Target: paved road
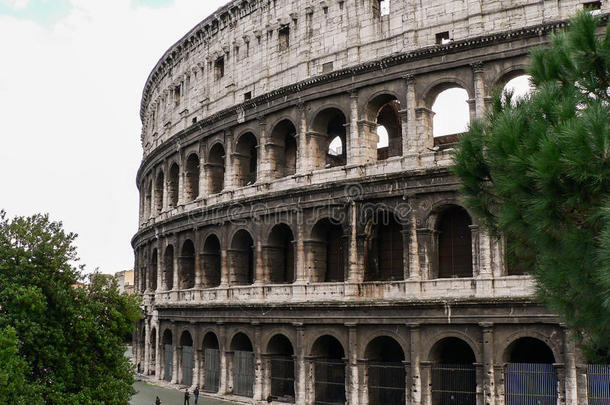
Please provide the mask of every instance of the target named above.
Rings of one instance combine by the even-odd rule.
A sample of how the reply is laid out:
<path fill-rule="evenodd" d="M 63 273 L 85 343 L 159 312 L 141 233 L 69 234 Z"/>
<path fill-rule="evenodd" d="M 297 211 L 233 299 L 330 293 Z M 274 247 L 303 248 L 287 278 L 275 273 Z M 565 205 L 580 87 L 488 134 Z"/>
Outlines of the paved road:
<path fill-rule="evenodd" d="M 134 387 L 138 392 L 134 396 L 130 402 L 130 405 L 154 405 L 156 396 L 159 396 L 163 405 L 183 405 L 184 399 L 184 393 L 178 390 L 154 386 L 142 381 L 136 381 Z M 200 396 L 199 398 L 198 405 L 226 405 L 231 403 L 213 399 L 211 399 Z M 194 398 L 191 391 L 190 405 L 194 405 Z"/>

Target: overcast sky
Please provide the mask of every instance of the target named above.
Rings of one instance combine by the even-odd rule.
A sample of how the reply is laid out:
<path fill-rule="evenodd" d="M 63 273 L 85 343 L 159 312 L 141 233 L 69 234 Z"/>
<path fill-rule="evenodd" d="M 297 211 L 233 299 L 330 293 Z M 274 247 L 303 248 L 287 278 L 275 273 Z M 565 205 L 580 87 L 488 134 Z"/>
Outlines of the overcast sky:
<path fill-rule="evenodd" d="M 148 74 L 165 51 L 197 23 L 224 4 L 225 0 L 0 0 L 0 169 L 0 209 L 5 209 L 10 216 L 49 212 L 53 220 L 62 220 L 66 230 L 78 233 L 77 244 L 81 261 L 91 271 L 97 267 L 103 272 L 110 273 L 134 267 L 130 241 L 137 229 L 138 199 L 135 177 L 141 159 L 139 107 L 142 90 Z"/>
<path fill-rule="evenodd" d="M 137 229 L 138 199 L 135 176 L 143 154 L 140 143 L 141 123 L 139 119 L 140 97 L 147 76 L 163 53 L 197 23 L 224 4 L 226 0 L 0 0 L 0 112 L 0 209 L 5 209 L 10 216 L 48 212 L 54 220 L 63 220 L 65 229 L 78 234 L 77 244 L 82 263 L 91 271 L 98 267 L 105 274 L 132 268 L 134 259 L 130 241 Z M 443 101 L 452 114 L 459 114 L 456 103 L 459 94 Z M 436 130 L 452 132 L 435 122 Z M 463 121 L 453 132 L 465 130 Z M 468 108 L 463 100 L 459 100 L 466 115 Z"/>

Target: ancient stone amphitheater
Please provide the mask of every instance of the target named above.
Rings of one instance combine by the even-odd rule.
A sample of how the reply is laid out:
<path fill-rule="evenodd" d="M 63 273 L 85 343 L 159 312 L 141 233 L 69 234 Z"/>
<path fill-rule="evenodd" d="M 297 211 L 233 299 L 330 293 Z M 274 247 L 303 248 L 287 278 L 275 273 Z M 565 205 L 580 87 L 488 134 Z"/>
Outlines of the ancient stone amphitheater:
<path fill-rule="evenodd" d="M 435 127 L 452 120 L 453 112 L 463 110 L 468 118 L 482 116 L 493 88 L 525 73 L 530 47 L 546 43 L 552 31 L 565 27 L 567 17 L 588 4 L 606 19 L 609 3 L 565 0 L 236 0 L 215 11 L 166 51 L 148 77 L 141 101 L 143 160 L 136 179 L 141 197 L 139 230 L 134 237 L 136 288 L 143 296 L 144 314 L 134 341 L 135 356 L 144 374 L 234 401 L 310 404 L 578 404 L 587 402 L 586 369 L 566 329 L 550 311 L 533 301 L 534 281 L 523 269 L 506 265 L 503 239 L 494 237 L 460 204 L 457 181 L 451 172 L 451 151 L 459 132 L 439 134 Z M 445 92 L 457 89 L 465 95 L 451 102 L 449 114 L 435 111 L 435 102 Z"/>

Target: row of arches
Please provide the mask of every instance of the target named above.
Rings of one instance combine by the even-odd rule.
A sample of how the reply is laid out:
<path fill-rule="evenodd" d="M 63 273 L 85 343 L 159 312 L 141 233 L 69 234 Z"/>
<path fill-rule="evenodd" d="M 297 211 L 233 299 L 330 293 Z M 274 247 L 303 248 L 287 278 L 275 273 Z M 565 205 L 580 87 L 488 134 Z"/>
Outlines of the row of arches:
<path fill-rule="evenodd" d="M 349 115 L 339 107 L 328 107 L 318 112 L 308 126 L 307 140 L 304 151 L 299 151 L 298 124 L 291 118 L 286 118 L 274 124 L 268 136 L 263 141 L 251 130 L 238 134 L 228 160 L 227 147 L 221 140 L 213 141 L 207 152 L 191 151 L 187 153 L 182 174 L 179 161 L 172 161 L 167 169 L 160 168 L 144 183 L 142 211 L 144 218 L 158 215 L 165 209 L 171 209 L 182 203 L 187 203 L 201 197 L 203 192 L 209 195 L 220 193 L 225 189 L 227 165 L 231 165 L 232 181 L 231 187 L 244 187 L 256 183 L 261 175 L 263 159 L 268 166 L 264 174 L 267 181 L 291 176 L 297 172 L 297 159 L 307 159 L 310 170 L 318 170 L 347 164 Z M 374 153 L 366 152 L 369 161 L 382 160 L 403 154 L 403 126 L 406 116 L 397 96 L 388 92 L 376 96 L 367 103 L 366 120 L 362 122 L 362 138 L 366 139 L 364 147 Z M 469 95 L 465 89 L 454 84 L 440 85 L 434 101 L 431 105 L 433 137 L 441 137 L 466 131 L 471 118 Z M 511 79 L 504 88 L 515 94 L 515 99 L 522 97 L 529 91 L 528 76 L 524 75 Z M 184 176 L 182 190 L 180 184 L 180 175 Z"/>
<path fill-rule="evenodd" d="M 304 383 L 311 396 L 313 404 L 344 404 L 349 397 L 350 375 L 349 351 L 339 338 L 331 334 L 321 334 L 306 348 L 295 347 L 289 336 L 280 333 L 274 334 L 259 349 L 246 332 L 237 332 L 229 339 L 227 348 L 223 346 L 214 331 L 208 331 L 200 342 L 195 342 L 188 330 L 175 337 L 170 329 L 164 329 L 159 348 L 151 339 L 152 349 L 160 352 L 162 361 L 156 369 L 160 371 L 159 378 L 188 386 L 199 385 L 204 391 L 212 393 L 227 393 L 247 397 L 254 396 L 257 375 L 262 376 L 263 397 L 284 402 L 294 402 L 298 395 L 298 385 Z M 477 360 L 474 350 L 467 341 L 451 335 L 436 341 L 422 358 L 428 364 L 425 378 L 429 384 L 429 395 L 433 404 L 476 404 L 480 379 L 477 375 Z M 381 334 L 367 342 L 356 363 L 360 370 L 359 385 L 367 405 L 395 405 L 407 403 L 409 382 L 407 378 L 410 368 L 403 346 L 395 337 Z M 503 351 L 505 394 L 508 399 L 526 395 L 534 403 L 552 403 L 557 400 L 556 373 L 553 366 L 556 360 L 552 349 L 542 340 L 532 337 L 523 337 L 513 340 Z M 304 377 L 307 381 L 299 381 L 299 376 Z"/>
<path fill-rule="evenodd" d="M 219 287 L 223 281 L 226 285 L 249 285 L 257 281 L 273 284 L 294 283 L 297 279 L 299 271 L 297 267 L 297 242 L 292 227 L 285 223 L 277 223 L 258 244 L 254 234 L 245 229 L 237 229 L 224 247 L 218 234 L 209 232 L 198 249 L 190 237 L 183 240 L 178 248 L 170 242 L 161 253 L 154 247 L 148 263 L 140 263 L 140 283 L 141 290 L 164 290 Z M 380 211 L 364 226 L 361 249 L 364 272 L 362 281 L 389 281 L 404 280 L 408 275 L 405 270 L 408 251 L 405 234 L 409 230 L 391 211 Z M 342 282 L 347 280 L 349 269 L 347 261 L 350 247 L 349 230 L 345 225 L 330 218 L 322 218 L 315 223 L 303 241 L 304 261 L 301 272 L 312 282 Z M 471 233 L 472 220 L 467 211 L 457 205 L 450 205 L 439 214 L 433 234 L 434 256 L 431 264 L 436 270 L 432 278 L 473 277 L 473 243 Z M 157 269 L 161 271 L 161 286 L 157 285 Z M 223 263 L 223 250 L 227 258 Z"/>

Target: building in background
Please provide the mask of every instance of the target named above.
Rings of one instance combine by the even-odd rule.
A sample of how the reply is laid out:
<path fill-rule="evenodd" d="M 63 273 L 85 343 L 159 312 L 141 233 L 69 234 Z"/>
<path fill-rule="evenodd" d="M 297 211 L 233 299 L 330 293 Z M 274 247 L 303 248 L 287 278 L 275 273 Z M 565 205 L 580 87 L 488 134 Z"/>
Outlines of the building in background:
<path fill-rule="evenodd" d="M 135 293 L 134 286 L 134 270 L 125 270 L 121 271 L 115 273 L 115 278 L 117 279 L 119 291 L 121 293 Z"/>

